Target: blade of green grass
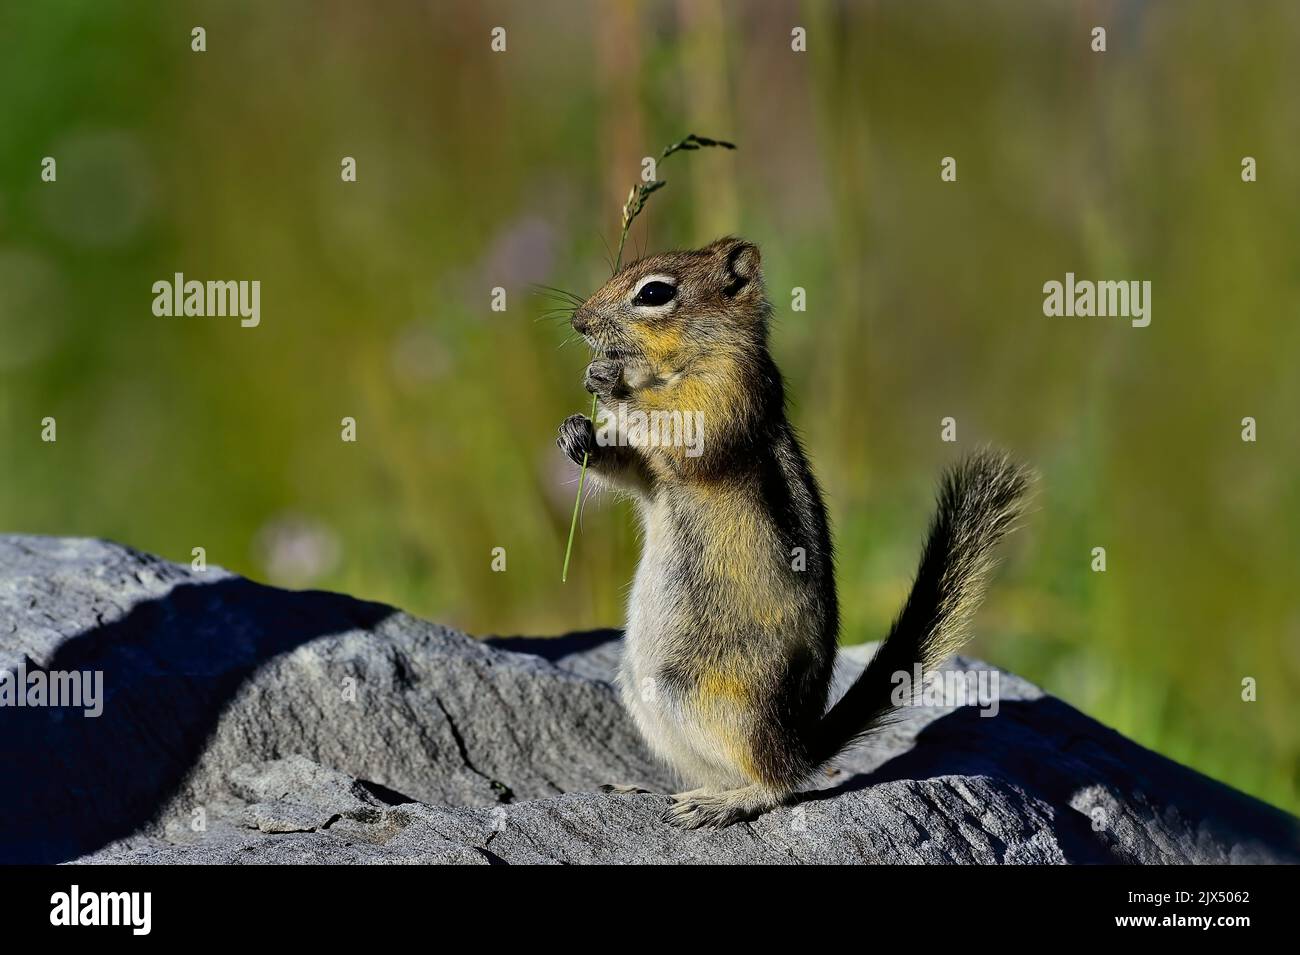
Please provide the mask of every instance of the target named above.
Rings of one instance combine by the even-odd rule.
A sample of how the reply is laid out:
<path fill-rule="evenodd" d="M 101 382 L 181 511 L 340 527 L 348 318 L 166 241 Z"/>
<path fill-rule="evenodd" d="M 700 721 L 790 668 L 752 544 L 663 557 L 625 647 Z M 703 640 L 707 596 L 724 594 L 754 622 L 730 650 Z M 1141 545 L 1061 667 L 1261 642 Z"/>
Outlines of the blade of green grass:
<path fill-rule="evenodd" d="M 643 182 L 632 187 L 622 210 L 621 233 L 613 270 L 614 275 L 618 273 L 627 237 L 633 222 L 644 208 L 649 196 L 667 184 L 662 179 L 647 183 Z M 589 454 L 584 453 L 562 570 L 562 583 L 566 583 L 572 552 L 589 458 Z M 661 159 L 665 159 L 679 151 L 691 151 L 706 147 L 720 147 L 731 150 L 737 148 L 732 143 L 691 134 L 683 139 L 666 147 L 661 154 Z M 598 402 L 597 396 L 593 395 L 590 416 L 594 423 Z"/>

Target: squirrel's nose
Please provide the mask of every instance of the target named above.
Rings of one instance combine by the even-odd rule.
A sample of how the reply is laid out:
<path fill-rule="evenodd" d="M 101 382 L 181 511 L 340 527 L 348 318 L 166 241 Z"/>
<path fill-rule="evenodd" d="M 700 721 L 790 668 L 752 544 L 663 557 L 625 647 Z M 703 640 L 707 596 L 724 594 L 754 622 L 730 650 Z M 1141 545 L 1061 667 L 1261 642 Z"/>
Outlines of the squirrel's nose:
<path fill-rule="evenodd" d="M 571 320 L 571 324 L 575 331 L 581 334 L 585 334 L 591 328 L 591 315 L 583 308 L 578 308 L 573 314 Z"/>

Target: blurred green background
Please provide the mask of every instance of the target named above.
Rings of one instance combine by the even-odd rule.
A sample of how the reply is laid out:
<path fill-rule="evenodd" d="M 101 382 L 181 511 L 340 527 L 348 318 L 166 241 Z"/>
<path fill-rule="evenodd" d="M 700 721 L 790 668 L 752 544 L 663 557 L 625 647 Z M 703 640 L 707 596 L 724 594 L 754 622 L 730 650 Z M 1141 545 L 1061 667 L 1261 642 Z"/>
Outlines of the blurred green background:
<path fill-rule="evenodd" d="M 544 311 L 532 282 L 589 292 L 606 279 L 619 208 L 643 157 L 689 131 L 736 140 L 741 150 L 674 157 L 628 245 L 653 251 L 738 232 L 760 244 L 776 316 L 773 346 L 835 522 L 846 643 L 880 637 L 908 588 L 938 469 L 965 448 L 991 440 L 1039 467 L 1044 479 L 1036 513 L 1013 545 L 978 625 L 973 652 L 1021 673 L 1141 742 L 1295 812 L 1300 809 L 1300 726 L 1294 701 L 1300 669 L 1300 373 L 1300 245 L 1300 6 L 1292 2 L 738 3 L 48 2 L 0 6 L 0 530 L 107 537 L 184 562 L 202 545 L 212 562 L 275 584 L 339 589 L 481 633 L 550 633 L 617 623 L 638 547 L 629 505 L 595 498 L 586 507 L 568 585 L 558 577 L 576 476 L 552 444 L 559 421 L 588 404 L 579 382 L 587 356 Z M 1065 275 L 1153 282 L 1152 323 L 1043 317 L 1041 287 Z M 153 316 L 151 283 L 179 271 L 194 279 L 260 279 L 262 322 Z M 958 445 L 939 441 L 942 417 L 958 420 Z M 58 159 L 57 183 L 39 181 L 42 156 Z M 958 159 L 958 182 L 940 182 L 941 157 Z M 1108 52 L 1089 50 L 1094 25 L 1108 28 Z M 358 182 L 340 181 L 341 157 L 357 158 Z M 358 442 L 340 441 L 341 417 L 357 418 Z M 507 53 L 489 51 L 492 27 L 507 28 Z M 790 51 L 792 27 L 807 28 L 808 53 Z M 58 419 L 58 443 L 40 442 L 44 416 Z M 207 29 L 207 53 L 190 51 L 191 27 Z M 1242 183 L 1240 162 L 1256 156 L 1259 182 Z M 1258 419 L 1258 443 L 1240 440 L 1245 415 Z M 792 287 L 807 289 L 807 312 L 791 312 Z M 507 572 L 491 572 L 491 548 L 506 548 Z M 1107 548 L 1107 572 L 1089 570 L 1095 546 Z M 490 310 L 492 287 L 507 289 L 507 311 Z M 1258 701 L 1241 701 L 1243 678 L 1258 680 Z"/>

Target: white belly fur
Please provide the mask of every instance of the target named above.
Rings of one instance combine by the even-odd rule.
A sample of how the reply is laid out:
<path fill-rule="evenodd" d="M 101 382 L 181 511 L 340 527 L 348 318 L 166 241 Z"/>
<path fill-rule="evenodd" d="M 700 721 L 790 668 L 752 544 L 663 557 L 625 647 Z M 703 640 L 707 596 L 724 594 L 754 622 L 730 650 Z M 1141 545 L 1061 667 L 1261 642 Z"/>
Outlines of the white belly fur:
<path fill-rule="evenodd" d="M 623 659 L 618 683 L 622 699 L 651 750 L 677 772 L 688 787 L 730 788 L 744 784 L 748 780 L 726 761 L 724 741 L 713 738 L 706 730 L 706 722 L 692 711 L 692 701 L 683 699 L 657 678 L 663 661 L 672 656 L 672 643 L 683 639 L 690 621 L 681 621 L 678 615 L 683 604 L 671 586 L 667 562 L 674 550 L 662 538 L 663 524 L 655 528 L 648 520 L 645 548 L 629 599 Z M 696 634 L 688 639 L 707 639 L 707 635 Z"/>

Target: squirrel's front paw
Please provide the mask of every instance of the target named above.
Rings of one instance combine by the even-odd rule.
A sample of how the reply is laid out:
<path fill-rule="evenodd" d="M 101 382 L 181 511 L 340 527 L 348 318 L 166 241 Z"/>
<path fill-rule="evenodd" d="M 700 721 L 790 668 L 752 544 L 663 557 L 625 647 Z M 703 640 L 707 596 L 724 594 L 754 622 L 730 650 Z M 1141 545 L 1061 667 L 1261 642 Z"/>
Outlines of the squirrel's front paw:
<path fill-rule="evenodd" d="M 569 459 L 581 466 L 585 457 L 596 449 L 596 438 L 593 423 L 588 417 L 577 413 L 566 419 L 560 427 L 557 439 L 557 445 Z"/>
<path fill-rule="evenodd" d="M 588 365 L 584 380 L 584 387 L 588 392 L 596 395 L 601 398 L 611 398 L 622 381 L 623 369 L 621 362 L 611 359 L 595 359 Z"/>

